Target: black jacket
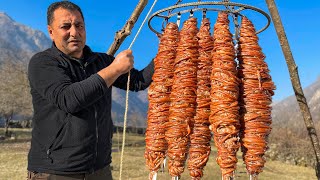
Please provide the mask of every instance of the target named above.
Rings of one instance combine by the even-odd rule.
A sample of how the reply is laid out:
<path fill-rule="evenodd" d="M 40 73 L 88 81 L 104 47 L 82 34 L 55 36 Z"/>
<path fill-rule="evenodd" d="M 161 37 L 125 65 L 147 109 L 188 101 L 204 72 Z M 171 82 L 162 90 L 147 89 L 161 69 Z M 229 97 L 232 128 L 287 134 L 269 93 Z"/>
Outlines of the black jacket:
<path fill-rule="evenodd" d="M 113 125 L 111 117 L 111 93 L 112 87 L 108 88 L 104 80 L 96 73 L 111 64 L 114 58 L 104 53 L 93 53 L 88 46 L 84 47 L 84 58 L 80 60 L 75 59 L 66 55 L 60 51 L 54 46 L 42 52 L 38 53 L 31 58 L 28 69 L 28 73 L 31 89 L 34 111 L 31 146 L 28 157 L 28 170 L 32 171 L 57 174 L 84 173 L 92 172 L 102 168 L 111 163 L 111 154 Z M 153 60 L 146 68 L 140 71 L 131 69 L 130 90 L 137 91 L 145 89 L 150 85 L 154 67 L 153 68 Z M 113 86 L 126 90 L 127 78 L 127 74 L 121 76 L 114 82 Z"/>

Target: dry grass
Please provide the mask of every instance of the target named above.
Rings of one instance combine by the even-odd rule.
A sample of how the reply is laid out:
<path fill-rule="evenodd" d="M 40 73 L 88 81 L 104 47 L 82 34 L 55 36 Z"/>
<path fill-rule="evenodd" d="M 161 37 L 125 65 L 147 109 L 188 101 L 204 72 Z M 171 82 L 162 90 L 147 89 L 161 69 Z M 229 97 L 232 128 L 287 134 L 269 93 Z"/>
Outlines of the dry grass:
<path fill-rule="evenodd" d="M 0 180 L 19 180 L 26 179 L 27 155 L 30 145 L 29 141 L 30 137 L 30 130 L 14 129 L 17 136 L 17 140 L 8 140 L 0 142 Z M 145 161 L 143 156 L 144 152 L 144 145 L 142 145 L 145 137 L 131 134 L 128 134 L 126 141 L 129 146 L 125 147 L 123 168 L 122 175 L 122 179 L 129 180 L 143 180 L 148 179 L 148 171 L 145 165 Z M 264 172 L 260 174 L 259 179 L 262 180 L 308 180 L 316 179 L 315 171 L 311 168 L 288 165 L 277 161 L 268 161 L 264 169 Z M 205 169 L 203 180 L 221 179 L 219 168 L 214 159 L 216 154 L 214 149 L 211 154 L 210 159 Z M 112 165 L 113 169 L 113 175 L 114 179 L 119 179 L 119 172 L 120 152 L 118 152 L 118 135 L 114 134 L 114 143 L 113 161 Z M 237 177 L 236 179 L 241 180 L 249 179 L 242 161 L 239 160 L 238 165 L 238 169 L 236 173 Z M 166 168 L 165 173 L 159 173 L 158 179 L 170 179 Z M 182 175 L 181 179 L 186 180 L 190 179 L 187 168 Z M 3 134 L 3 129 L 0 129 L 0 134 Z M 121 139 L 121 134 L 119 134 L 119 138 Z"/>
<path fill-rule="evenodd" d="M 315 171 L 311 168 L 288 165 L 277 161 L 268 161 L 265 166 L 264 171 L 259 176 L 259 180 L 309 180 L 316 179 Z M 144 151 L 144 147 L 126 147 L 124 154 L 124 161 L 123 166 L 122 179 L 139 180 L 143 180 L 148 179 L 148 173 L 143 156 Z M 213 150 L 210 159 L 206 167 L 205 167 L 203 180 L 208 180 L 221 179 L 219 167 L 215 162 L 215 158 L 216 152 Z M 245 167 L 239 155 L 239 160 L 236 175 L 238 180 L 247 180 L 250 178 L 246 173 Z M 119 179 L 119 172 L 120 152 L 113 152 L 113 175 L 114 179 Z M 158 179 L 171 179 L 166 169 L 164 173 L 158 173 Z M 186 168 L 185 171 L 182 175 L 181 179 L 186 180 L 190 179 L 189 173 Z"/>
<path fill-rule="evenodd" d="M 14 140 L 10 140 L 0 141 L 0 179 L 3 180 L 21 180 L 26 179 L 27 175 L 26 166 L 27 168 L 27 156 L 30 145 L 30 134 L 31 130 L 29 129 L 9 129 L 14 131 L 16 139 Z M 0 128 L 0 135 L 4 135 L 4 130 Z"/>

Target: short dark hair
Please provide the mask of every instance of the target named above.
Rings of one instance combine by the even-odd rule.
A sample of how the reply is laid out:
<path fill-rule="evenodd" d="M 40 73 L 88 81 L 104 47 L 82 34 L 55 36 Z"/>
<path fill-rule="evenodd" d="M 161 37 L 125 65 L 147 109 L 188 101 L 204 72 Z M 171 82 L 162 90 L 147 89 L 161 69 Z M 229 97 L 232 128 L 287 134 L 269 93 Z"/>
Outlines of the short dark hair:
<path fill-rule="evenodd" d="M 53 18 L 54 12 L 56 9 L 61 8 L 71 11 L 76 11 L 80 12 L 81 15 L 83 20 L 84 20 L 83 14 L 79 6 L 69 1 L 61 1 L 59 2 L 55 2 L 51 4 L 48 8 L 47 13 L 47 22 L 48 26 L 49 24 L 50 26 L 53 21 Z"/>

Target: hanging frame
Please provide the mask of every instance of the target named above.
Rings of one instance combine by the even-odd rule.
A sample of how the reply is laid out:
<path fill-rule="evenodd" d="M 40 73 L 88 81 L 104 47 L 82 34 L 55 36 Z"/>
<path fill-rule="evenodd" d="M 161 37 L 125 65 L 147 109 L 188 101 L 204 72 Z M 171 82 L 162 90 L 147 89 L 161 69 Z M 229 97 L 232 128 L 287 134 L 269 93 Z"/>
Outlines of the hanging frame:
<path fill-rule="evenodd" d="M 148 25 L 151 31 L 152 31 L 157 35 L 163 34 L 161 33 L 155 29 L 152 25 L 152 21 L 156 18 L 162 18 L 163 20 L 167 20 L 175 16 L 177 16 L 186 13 L 200 11 L 215 11 L 220 12 L 218 11 L 223 11 L 237 15 L 242 16 L 244 16 L 240 13 L 244 10 L 252 10 L 263 15 L 266 18 L 267 22 L 265 26 L 259 30 L 258 29 L 257 34 L 265 30 L 269 27 L 271 20 L 270 16 L 267 13 L 260 9 L 250 5 L 238 3 L 228 2 L 223 2 L 212 1 L 208 2 L 195 2 L 189 3 L 179 4 L 172 6 L 159 10 L 150 16 L 149 20 L 148 21 Z M 211 6 L 222 6 L 220 7 L 214 8 Z M 189 7 L 189 9 L 184 9 L 182 8 L 187 8 L 185 7 Z M 167 15 L 164 14 L 167 13 Z"/>

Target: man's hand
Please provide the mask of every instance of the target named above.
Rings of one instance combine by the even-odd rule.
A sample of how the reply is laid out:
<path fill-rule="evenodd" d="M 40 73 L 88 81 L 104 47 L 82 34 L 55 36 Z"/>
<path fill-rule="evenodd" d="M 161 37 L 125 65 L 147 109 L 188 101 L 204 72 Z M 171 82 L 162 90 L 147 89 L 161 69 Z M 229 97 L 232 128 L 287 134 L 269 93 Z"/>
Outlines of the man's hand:
<path fill-rule="evenodd" d="M 113 62 L 110 66 L 120 73 L 121 74 L 127 73 L 128 72 L 133 68 L 134 58 L 130 49 L 120 52 L 117 56 L 116 56 Z"/>
<path fill-rule="evenodd" d="M 121 52 L 117 55 L 112 63 L 107 67 L 99 71 L 98 74 L 99 75 L 104 79 L 108 87 L 110 87 L 119 76 L 128 72 L 133 68 L 134 60 L 134 58 L 132 54 L 132 51 L 128 49 Z"/>

